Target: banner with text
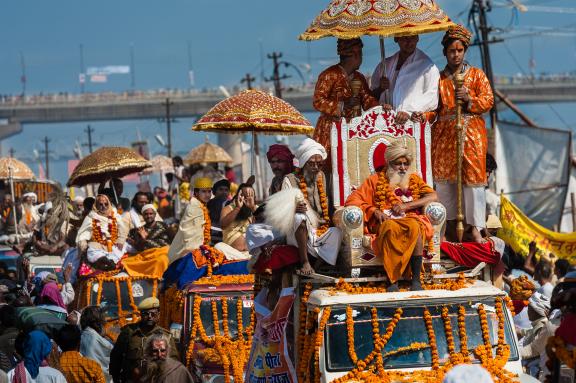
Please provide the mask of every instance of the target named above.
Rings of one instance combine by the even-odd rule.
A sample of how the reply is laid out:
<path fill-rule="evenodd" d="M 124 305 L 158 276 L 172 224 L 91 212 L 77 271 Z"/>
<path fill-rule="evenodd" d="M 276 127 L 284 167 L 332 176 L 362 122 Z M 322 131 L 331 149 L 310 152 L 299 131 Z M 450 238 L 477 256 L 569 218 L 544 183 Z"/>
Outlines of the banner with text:
<path fill-rule="evenodd" d="M 560 233 L 549 230 L 542 226 L 531 220 L 517 207 L 502 195 L 500 217 L 503 228 L 498 231 L 498 236 L 513 248 L 514 251 L 524 254 L 528 254 L 528 246 L 530 242 L 535 241 L 540 253 L 546 254 L 551 253 L 560 258 L 564 258 L 568 260 L 573 264 L 576 260 L 576 232 L 572 233 Z"/>

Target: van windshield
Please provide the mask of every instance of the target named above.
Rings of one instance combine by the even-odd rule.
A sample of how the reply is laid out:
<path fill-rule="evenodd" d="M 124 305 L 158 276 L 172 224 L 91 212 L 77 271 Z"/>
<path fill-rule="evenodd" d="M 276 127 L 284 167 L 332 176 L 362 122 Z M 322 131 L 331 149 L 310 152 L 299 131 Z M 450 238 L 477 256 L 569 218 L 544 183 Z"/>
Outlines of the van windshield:
<path fill-rule="evenodd" d="M 423 317 L 424 306 L 403 307 L 403 314 L 394 331 L 392 336 L 382 352 L 386 369 L 427 367 L 431 367 L 431 355 L 426 327 Z M 348 335 L 346 320 L 346 307 L 333 308 L 326 329 L 326 358 L 328 371 L 345 371 L 355 368 L 348 351 Z M 467 338 L 467 345 L 472 357 L 475 346 L 483 344 L 480 321 L 476 303 L 464 302 L 455 304 L 447 304 L 455 346 L 456 352 L 460 352 L 460 338 L 458 332 L 458 311 L 461 304 L 465 309 L 465 323 Z M 353 311 L 354 345 L 358 359 L 365 359 L 374 348 L 372 333 L 371 306 L 363 303 L 363 305 L 352 306 Z M 440 363 L 445 363 L 449 358 L 443 321 L 441 317 L 442 305 L 429 305 L 428 309 L 432 316 L 432 322 L 436 339 Z M 498 319 L 494 309 L 494 298 L 488 298 L 479 303 L 484 304 L 487 314 L 489 332 L 491 343 L 495 353 L 497 342 Z M 376 304 L 378 315 L 380 334 L 384 334 L 388 325 L 396 310 L 394 307 L 380 307 Z M 511 347 L 509 360 L 518 360 L 517 349 L 514 345 L 513 335 L 507 315 L 505 317 L 505 340 Z M 419 343 L 415 348 L 413 343 Z"/>

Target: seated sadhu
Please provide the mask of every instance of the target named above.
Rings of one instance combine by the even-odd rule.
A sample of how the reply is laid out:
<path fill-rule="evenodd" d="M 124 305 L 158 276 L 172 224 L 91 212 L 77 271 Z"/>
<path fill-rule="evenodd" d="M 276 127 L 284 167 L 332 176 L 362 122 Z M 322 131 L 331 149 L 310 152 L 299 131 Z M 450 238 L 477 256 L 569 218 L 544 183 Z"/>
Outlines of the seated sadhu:
<path fill-rule="evenodd" d="M 383 256 L 384 268 L 390 282 L 389 291 L 398 291 L 398 280 L 408 271 L 412 271 L 411 290 L 421 290 L 420 274 L 422 265 L 422 257 L 425 247 L 433 234 L 433 228 L 428 219 L 421 211 L 424 206 L 437 200 L 437 196 L 434 190 L 422 180 L 418 174 L 407 172 L 414 157 L 409 150 L 397 142 L 386 148 L 385 156 L 387 167 L 366 179 L 362 185 L 349 196 L 346 202 L 346 206 L 358 206 L 364 213 L 365 226 L 371 234 L 375 234 L 376 238 L 372 245 L 375 252 Z"/>
<path fill-rule="evenodd" d="M 277 217 L 287 222 L 292 220 L 293 224 L 287 235 L 287 244 L 297 246 L 301 265 L 301 272 L 306 275 L 312 274 L 314 270 L 311 266 L 308 258 L 308 254 L 321 259 L 331 265 L 335 265 L 342 238 L 342 234 L 339 228 L 330 226 L 330 218 L 328 208 L 328 199 L 326 191 L 326 176 L 320 169 L 328 154 L 322 145 L 307 137 L 297 149 L 295 154 L 300 166 L 294 173 L 287 174 L 283 181 L 282 190 L 293 189 L 300 190 L 302 199 L 295 203 L 294 199 L 286 201 L 286 206 L 294 203 L 294 215 L 290 217 Z M 266 209 L 274 214 L 278 213 L 279 209 L 272 208 Z"/>
<path fill-rule="evenodd" d="M 131 228 L 128 235 L 127 242 L 138 252 L 154 248 L 158 248 L 170 245 L 170 238 L 168 228 L 166 224 L 162 220 L 158 221 L 156 208 L 151 204 L 146 204 L 139 210 L 144 220 L 144 226 L 136 227 Z"/>
<path fill-rule="evenodd" d="M 92 211 L 86 216 L 78 232 L 76 239 L 77 247 L 80 253 L 85 254 L 89 263 L 96 268 L 104 270 L 109 270 L 114 269 L 116 265 L 124 255 L 127 233 L 124 221 L 113 206 L 109 198 L 103 194 L 98 194 L 96 198 Z"/>

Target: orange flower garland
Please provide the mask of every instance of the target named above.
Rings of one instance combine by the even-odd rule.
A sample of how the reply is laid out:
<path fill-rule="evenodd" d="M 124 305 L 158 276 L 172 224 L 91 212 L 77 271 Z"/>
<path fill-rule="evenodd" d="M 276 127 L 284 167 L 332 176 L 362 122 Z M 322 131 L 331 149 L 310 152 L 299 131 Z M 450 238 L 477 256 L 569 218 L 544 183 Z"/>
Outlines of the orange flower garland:
<path fill-rule="evenodd" d="M 479 315 L 481 328 L 482 336 L 484 344 L 489 351 L 491 352 L 491 343 L 489 333 L 489 328 L 488 324 L 487 315 L 483 304 L 479 304 L 477 309 Z"/>
<path fill-rule="evenodd" d="M 320 236 L 326 232 L 330 226 L 330 221 L 328 205 L 328 199 L 326 193 L 324 182 L 324 178 L 323 173 L 319 173 L 317 177 L 316 183 L 318 190 L 320 199 L 320 203 L 322 210 L 322 217 L 324 224 L 317 228 L 316 233 L 317 236 Z M 305 199 L 308 200 L 308 196 L 307 185 L 302 171 L 298 169 L 296 175 L 299 179 L 299 187 Z"/>
<path fill-rule="evenodd" d="M 565 364 L 569 368 L 574 370 L 576 367 L 576 348 L 569 350 L 568 349 L 565 342 L 561 337 L 557 336 L 551 336 L 548 340 L 546 349 L 549 359 L 549 360 L 556 359 Z"/>
<path fill-rule="evenodd" d="M 378 343 L 381 338 L 380 333 L 378 317 L 378 312 L 376 308 L 372 306 L 371 311 L 372 328 L 373 335 L 374 347 L 376 348 Z M 375 364 L 378 377 L 385 380 L 389 380 L 386 373 L 384 369 L 383 357 L 381 352 L 379 352 L 376 357 L 376 361 Z"/>
<path fill-rule="evenodd" d="M 221 265 L 225 258 L 224 254 L 220 251 L 210 246 L 211 238 L 211 221 L 208 209 L 204 204 L 205 203 L 200 203 L 203 212 L 205 223 L 204 222 L 203 240 L 203 244 L 201 249 L 195 249 L 194 252 L 200 252 L 200 254 L 205 255 L 208 260 L 207 269 L 207 273 L 206 277 L 211 278 L 213 271 L 213 267 Z M 201 251 L 204 249 L 205 253 Z"/>
<path fill-rule="evenodd" d="M 108 252 L 111 252 L 113 245 L 117 243 L 118 237 L 118 230 L 116 218 L 112 216 L 108 216 L 108 232 L 110 236 L 109 238 L 105 237 L 105 236 L 101 229 L 100 222 L 94 218 L 92 221 L 92 236 L 91 240 L 100 244 L 106 247 Z"/>
<path fill-rule="evenodd" d="M 447 306 L 443 306 L 441 312 L 441 317 L 443 321 L 444 328 L 446 339 L 447 347 L 450 357 L 453 358 L 456 352 L 455 343 L 451 324 L 451 320 L 449 316 L 449 311 Z"/>
<path fill-rule="evenodd" d="M 460 341 L 460 349 L 461 353 L 465 359 L 465 360 L 469 360 L 468 340 L 466 330 L 466 324 L 465 320 L 466 310 L 464 306 L 460 304 L 458 311 L 458 330 Z"/>
<path fill-rule="evenodd" d="M 228 317 L 228 300 L 226 296 L 222 296 L 221 299 L 222 314 L 222 318 L 223 336 L 228 337 L 230 333 L 229 334 Z"/>
<path fill-rule="evenodd" d="M 315 375 L 314 373 L 315 382 L 318 383 L 320 382 L 319 357 L 320 353 L 320 348 L 322 344 L 323 340 L 324 330 L 329 319 L 331 311 L 331 307 L 327 306 L 329 307 L 324 308 L 318 329 L 316 333 L 315 339 L 314 352 L 314 359 Z"/>
<path fill-rule="evenodd" d="M 352 362 L 355 364 L 359 361 L 355 351 L 354 336 L 354 327 L 353 310 L 351 306 L 347 306 L 346 311 L 346 318 L 347 336 L 348 350 L 348 354 Z"/>

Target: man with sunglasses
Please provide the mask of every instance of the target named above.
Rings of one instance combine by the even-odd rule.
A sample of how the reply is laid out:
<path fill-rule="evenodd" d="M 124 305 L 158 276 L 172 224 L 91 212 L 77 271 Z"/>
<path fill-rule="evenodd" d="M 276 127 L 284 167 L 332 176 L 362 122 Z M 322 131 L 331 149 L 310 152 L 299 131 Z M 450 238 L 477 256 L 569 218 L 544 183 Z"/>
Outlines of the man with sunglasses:
<path fill-rule="evenodd" d="M 169 331 L 159 326 L 158 324 L 160 317 L 160 304 L 158 299 L 154 297 L 149 297 L 140 302 L 138 309 L 142 318 L 139 322 L 126 325 L 121 330 L 110 356 L 110 362 L 109 371 L 113 378 L 114 382 L 129 382 L 138 381 L 139 377 L 144 373 L 145 347 L 149 338 L 158 334 L 164 335 L 169 339 L 170 345 L 170 357 L 178 360 L 179 357 L 177 349 Z"/>

